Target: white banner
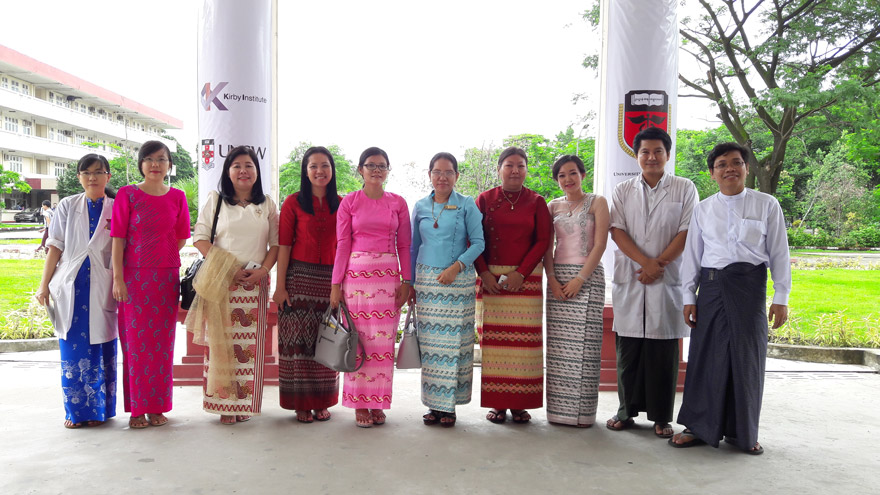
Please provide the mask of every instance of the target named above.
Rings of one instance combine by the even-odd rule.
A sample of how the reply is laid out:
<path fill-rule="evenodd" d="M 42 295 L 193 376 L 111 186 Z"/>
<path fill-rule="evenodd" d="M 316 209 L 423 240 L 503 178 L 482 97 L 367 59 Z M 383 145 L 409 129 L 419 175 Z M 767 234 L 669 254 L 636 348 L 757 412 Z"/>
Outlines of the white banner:
<path fill-rule="evenodd" d="M 200 10 L 198 45 L 198 76 L 200 156 L 199 165 L 199 205 L 203 205 L 210 191 L 219 190 L 219 182 L 225 158 L 231 149 L 240 145 L 252 146 L 259 158 L 262 187 L 266 195 L 272 195 L 273 176 L 271 151 L 272 95 L 272 83 L 271 0 L 204 0 Z"/>
<path fill-rule="evenodd" d="M 669 133 L 672 138 L 673 147 L 666 168 L 667 173 L 674 174 L 678 73 L 678 57 L 679 39 L 676 9 L 678 0 L 603 0 L 601 7 L 603 44 L 600 60 L 600 107 L 594 181 L 594 190 L 608 199 L 610 205 L 612 193 L 616 185 L 641 173 L 632 145 L 634 135 L 646 127 L 658 127 Z M 617 248 L 609 238 L 608 248 L 603 256 L 606 278 L 610 279 L 613 269 L 613 253 Z"/>

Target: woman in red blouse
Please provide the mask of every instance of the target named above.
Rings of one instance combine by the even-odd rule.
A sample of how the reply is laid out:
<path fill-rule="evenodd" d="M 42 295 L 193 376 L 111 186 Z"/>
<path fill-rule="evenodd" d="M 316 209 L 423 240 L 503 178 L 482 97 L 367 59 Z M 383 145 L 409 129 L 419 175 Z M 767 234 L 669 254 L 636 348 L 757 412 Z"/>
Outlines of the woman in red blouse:
<path fill-rule="evenodd" d="M 483 215 L 485 250 L 475 261 L 481 287 L 477 296 L 476 319 L 481 338 L 482 362 L 481 406 L 492 408 L 486 417 L 490 422 L 503 423 L 506 419 L 506 410 L 511 408 L 512 420 L 517 423 L 526 423 L 532 418 L 526 409 L 543 407 L 543 356 L 542 325 L 543 304 L 542 285 L 542 258 L 550 242 L 551 218 L 544 198 L 523 185 L 528 172 L 526 154 L 521 148 L 509 147 L 502 152 L 498 161 L 498 172 L 503 185 L 481 193 L 476 202 Z"/>
<path fill-rule="evenodd" d="M 330 301 L 331 278 L 336 249 L 336 212 L 341 200 L 337 193 L 335 163 L 331 154 L 325 147 L 309 147 L 302 160 L 300 192 L 286 197 L 281 209 L 279 232 L 279 248 L 276 289 L 273 298 L 280 308 L 278 338 L 280 403 L 282 408 L 295 410 L 297 420 L 304 423 L 330 420 L 328 408 L 338 403 L 338 373 L 314 361 L 317 327 Z"/>

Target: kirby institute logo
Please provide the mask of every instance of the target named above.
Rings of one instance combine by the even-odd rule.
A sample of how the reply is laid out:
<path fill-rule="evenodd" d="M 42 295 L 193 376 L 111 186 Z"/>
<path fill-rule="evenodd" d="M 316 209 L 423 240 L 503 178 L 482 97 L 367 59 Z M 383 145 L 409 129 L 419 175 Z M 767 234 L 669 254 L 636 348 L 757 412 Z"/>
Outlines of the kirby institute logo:
<path fill-rule="evenodd" d="M 228 82 L 221 82 L 212 89 L 210 81 L 209 83 L 205 83 L 201 91 L 201 103 L 205 111 L 210 111 L 212 104 L 220 111 L 227 111 L 228 109 L 222 101 L 220 97 L 223 90 L 228 84 Z"/>

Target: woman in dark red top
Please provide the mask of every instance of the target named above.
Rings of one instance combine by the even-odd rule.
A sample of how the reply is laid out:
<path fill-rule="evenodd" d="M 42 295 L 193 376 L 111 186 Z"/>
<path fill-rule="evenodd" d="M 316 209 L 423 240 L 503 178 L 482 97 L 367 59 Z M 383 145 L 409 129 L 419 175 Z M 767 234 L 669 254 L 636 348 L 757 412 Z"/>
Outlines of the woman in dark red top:
<path fill-rule="evenodd" d="M 332 272 L 336 249 L 336 212 L 341 199 L 337 194 L 335 163 L 330 152 L 325 147 L 309 147 L 302 160 L 300 192 L 287 197 L 281 208 L 279 231 L 279 248 L 276 289 L 273 298 L 280 308 L 278 329 L 280 404 L 282 408 L 295 410 L 298 421 L 307 423 L 330 420 L 328 408 L 338 403 L 338 373 L 314 361 L 317 326 L 329 304 Z"/>
<path fill-rule="evenodd" d="M 498 172 L 503 185 L 482 193 L 475 202 L 483 215 L 485 250 L 474 262 L 482 284 L 477 296 L 476 315 L 481 339 L 482 361 L 481 406 L 492 408 L 486 418 L 495 423 L 504 423 L 508 407 L 515 423 L 527 423 L 531 417 L 526 409 L 543 407 L 543 356 L 542 325 L 543 304 L 542 283 L 542 258 L 550 242 L 551 218 L 544 198 L 523 186 L 527 173 L 527 156 L 522 149 L 511 147 L 504 150 L 499 157 Z"/>

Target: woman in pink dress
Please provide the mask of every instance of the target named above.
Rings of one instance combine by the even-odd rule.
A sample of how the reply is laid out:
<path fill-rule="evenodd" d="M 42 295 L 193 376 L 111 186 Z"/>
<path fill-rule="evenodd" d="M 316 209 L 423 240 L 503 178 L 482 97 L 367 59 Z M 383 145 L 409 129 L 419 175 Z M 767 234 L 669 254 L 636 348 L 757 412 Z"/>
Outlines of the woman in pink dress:
<path fill-rule="evenodd" d="M 172 164 L 170 150 L 160 141 L 146 141 L 139 150 L 138 168 L 144 180 L 138 184 L 121 187 L 114 202 L 111 225 L 113 276 L 113 295 L 118 303 L 119 334 L 123 352 L 123 386 L 125 411 L 131 413 L 129 428 L 137 429 L 167 424 L 164 414 L 172 409 L 172 380 L 173 348 L 179 296 L 179 251 L 190 236 L 190 218 L 184 191 L 172 188 L 164 183 Z"/>
<path fill-rule="evenodd" d="M 384 191 L 383 186 L 390 168 L 387 153 L 379 148 L 370 147 L 361 154 L 357 168 L 364 181 L 364 188 L 344 197 L 337 211 L 337 248 L 332 278 L 330 307 L 338 307 L 344 296 L 366 354 L 366 362 L 358 371 L 345 374 L 342 401 L 343 406 L 356 409 L 357 426 L 365 428 L 386 423 L 383 409 L 389 409 L 391 402 L 395 343 L 400 315 L 399 309 L 409 297 L 412 286 L 410 255 L 411 235 L 409 211 L 405 200 L 398 195 Z"/>

